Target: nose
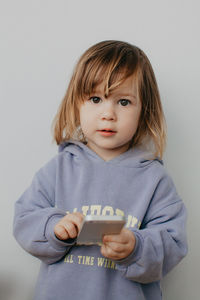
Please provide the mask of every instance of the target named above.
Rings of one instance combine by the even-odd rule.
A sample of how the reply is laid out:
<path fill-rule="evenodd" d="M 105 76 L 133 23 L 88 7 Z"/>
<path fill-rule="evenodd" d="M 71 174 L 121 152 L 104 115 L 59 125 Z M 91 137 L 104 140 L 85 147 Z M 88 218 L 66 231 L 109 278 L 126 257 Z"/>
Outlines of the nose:
<path fill-rule="evenodd" d="M 116 120 L 116 114 L 115 110 L 114 105 L 113 103 L 107 100 L 106 102 L 105 100 L 103 107 L 102 105 L 101 118 L 103 120 Z"/>

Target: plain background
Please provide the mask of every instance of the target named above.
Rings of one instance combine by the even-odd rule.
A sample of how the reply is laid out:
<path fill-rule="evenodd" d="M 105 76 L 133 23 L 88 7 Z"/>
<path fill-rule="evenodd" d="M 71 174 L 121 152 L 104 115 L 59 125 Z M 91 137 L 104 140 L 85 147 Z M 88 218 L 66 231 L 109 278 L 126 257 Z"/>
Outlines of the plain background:
<path fill-rule="evenodd" d="M 189 255 L 162 281 L 164 300 L 199 300 L 199 255 L 200 251 L 199 224 L 199 212 L 200 208 L 199 195 L 199 162 L 200 144 L 199 140 L 200 114 L 199 88 L 200 68 L 199 1 L 168 0 L 134 1 L 100 0 L 69 1 L 65 0 L 4 1 L 0 0 L 0 49 L 1 53 L 0 58 L 0 134 L 1 138 L 0 157 L 0 191 L 1 199 L 0 222 L 1 245 L 0 250 L 0 300 L 31 300 L 39 268 L 39 261 L 22 250 L 12 236 L 12 224 L 15 202 L 30 183 L 36 171 L 57 153 L 57 147 L 52 142 L 50 127 L 58 106 L 64 95 L 74 65 L 82 53 L 91 45 L 102 40 L 114 39 L 127 41 L 142 48 L 150 59 L 156 75 L 159 86 L 168 127 L 168 143 L 164 159 L 165 165 L 172 177 L 179 193 L 183 199 L 188 210 L 188 229 Z"/>

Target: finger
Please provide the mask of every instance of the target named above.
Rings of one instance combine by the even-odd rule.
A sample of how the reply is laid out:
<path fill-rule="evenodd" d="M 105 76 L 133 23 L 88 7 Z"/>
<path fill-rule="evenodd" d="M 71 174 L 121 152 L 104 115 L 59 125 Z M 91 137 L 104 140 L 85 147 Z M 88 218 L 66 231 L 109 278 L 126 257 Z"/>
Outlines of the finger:
<path fill-rule="evenodd" d="M 78 216 L 81 220 L 82 219 L 83 220 L 85 216 L 81 213 L 79 212 L 75 212 L 71 214 Z"/>
<path fill-rule="evenodd" d="M 70 222 L 70 220 L 66 221 L 68 222 L 63 222 L 63 224 L 62 225 L 67 232 L 70 238 L 75 238 L 78 234 L 78 229 L 74 223 Z"/>
<path fill-rule="evenodd" d="M 54 232 L 57 238 L 61 240 L 67 240 L 69 237 L 68 233 L 63 226 L 62 226 L 58 224 L 57 224 L 54 229 Z"/>
<path fill-rule="evenodd" d="M 102 249 L 104 257 L 105 256 L 112 259 L 121 259 L 126 257 L 134 250 L 135 244 L 135 237 L 133 232 L 127 229 L 123 231 L 125 232 L 120 233 L 120 235 L 116 236 L 105 236 L 105 238 L 103 238 L 103 243 L 104 247 Z"/>
<path fill-rule="evenodd" d="M 76 226 L 78 227 L 78 231 L 80 231 L 81 228 L 85 217 L 84 215 L 78 212 L 75 212 L 74 214 L 76 218 Z"/>
<path fill-rule="evenodd" d="M 115 235 L 105 235 L 102 240 L 103 242 L 103 243 L 107 244 L 108 243 L 124 243 L 122 244 L 126 243 L 126 239 L 123 239 L 125 238 L 117 234 L 113 234 Z"/>
<path fill-rule="evenodd" d="M 102 245 L 101 250 L 101 254 L 105 257 L 110 259 L 117 260 L 124 258 L 125 255 L 124 252 L 119 252 L 121 253 L 113 251 L 111 248 L 106 245 Z"/>
<path fill-rule="evenodd" d="M 118 234 L 113 234 L 115 235 L 105 235 L 102 240 L 103 240 L 103 243 L 112 243 L 110 242 L 116 243 L 120 243 L 124 244 L 128 243 L 129 239 L 126 236 Z"/>
<path fill-rule="evenodd" d="M 113 253 L 118 254 L 116 253 L 121 253 L 125 251 L 126 251 L 127 245 L 127 244 L 118 243 L 114 242 L 111 242 L 104 244 L 105 246 L 111 249 Z"/>
<path fill-rule="evenodd" d="M 120 233 L 121 234 L 108 235 L 106 235 L 103 237 L 103 241 L 104 243 L 113 242 L 117 243 L 128 244 L 133 237 L 133 233 L 129 230 L 125 228 L 123 228 Z"/>
<path fill-rule="evenodd" d="M 70 214 L 66 216 L 65 216 L 64 220 L 65 218 L 66 222 L 70 221 L 72 223 L 77 227 L 78 232 L 79 232 L 82 225 L 82 224 L 84 217 L 81 213 L 76 212 L 71 214 Z"/>

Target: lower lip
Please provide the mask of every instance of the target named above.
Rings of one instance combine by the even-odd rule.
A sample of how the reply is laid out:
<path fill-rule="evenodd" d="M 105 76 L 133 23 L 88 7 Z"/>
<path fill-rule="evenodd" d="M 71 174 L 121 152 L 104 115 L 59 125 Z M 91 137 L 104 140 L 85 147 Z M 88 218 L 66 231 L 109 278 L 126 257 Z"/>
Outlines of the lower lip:
<path fill-rule="evenodd" d="M 112 135 L 116 134 L 116 132 L 102 131 L 97 131 L 103 136 L 114 136 Z"/>

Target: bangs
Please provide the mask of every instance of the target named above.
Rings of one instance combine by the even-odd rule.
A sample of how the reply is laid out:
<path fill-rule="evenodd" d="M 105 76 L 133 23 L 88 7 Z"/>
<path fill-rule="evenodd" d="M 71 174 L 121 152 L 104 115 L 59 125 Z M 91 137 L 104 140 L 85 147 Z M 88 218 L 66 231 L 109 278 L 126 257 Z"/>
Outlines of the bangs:
<path fill-rule="evenodd" d="M 138 69 L 139 61 L 139 56 L 138 49 L 131 46 L 131 49 L 123 44 L 123 47 L 119 45 L 116 48 L 116 45 L 104 47 L 95 52 L 96 55 L 91 55 L 89 58 L 82 62 L 81 67 L 77 73 L 79 75 L 77 79 L 77 89 L 75 93 L 78 97 L 79 101 L 83 101 L 85 97 L 91 95 L 95 90 L 98 85 L 103 83 L 104 87 L 104 93 L 106 97 L 125 80 L 129 77 L 136 75 Z M 87 56 L 86 52 L 83 57 Z M 89 50 L 92 51 L 93 49 Z"/>

